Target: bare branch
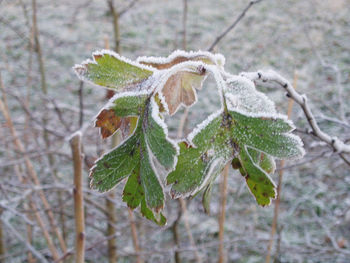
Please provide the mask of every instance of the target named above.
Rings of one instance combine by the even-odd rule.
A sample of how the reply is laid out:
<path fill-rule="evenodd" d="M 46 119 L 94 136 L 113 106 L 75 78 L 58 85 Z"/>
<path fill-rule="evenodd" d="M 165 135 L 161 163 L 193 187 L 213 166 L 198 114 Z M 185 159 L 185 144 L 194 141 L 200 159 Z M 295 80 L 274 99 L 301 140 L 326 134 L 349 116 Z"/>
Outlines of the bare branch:
<path fill-rule="evenodd" d="M 76 132 L 78 133 L 73 134 L 70 140 L 70 143 L 72 151 L 74 167 L 74 209 L 75 213 L 76 239 L 75 245 L 76 251 L 76 263 L 83 263 L 85 255 L 85 226 L 84 205 L 83 192 L 82 187 L 83 183 L 82 166 L 81 140 L 81 132 Z"/>
<path fill-rule="evenodd" d="M 214 47 L 232 30 L 233 30 L 240 21 L 245 15 L 248 10 L 255 4 L 256 4 L 262 1 L 263 0 L 253 0 L 249 2 L 249 3 L 241 13 L 231 25 L 222 33 L 218 36 L 210 46 L 208 49 L 208 51 L 213 51 Z"/>
<path fill-rule="evenodd" d="M 331 136 L 322 131 L 318 125 L 314 116 L 310 108 L 306 95 L 302 95 L 295 91 L 295 90 L 289 82 L 277 73 L 273 71 L 268 71 L 266 72 L 260 71 L 256 72 L 247 72 L 241 73 L 241 75 L 253 81 L 259 81 L 267 82 L 269 81 L 277 84 L 286 90 L 289 97 L 293 99 L 302 109 L 310 126 L 311 126 L 313 135 L 314 135 L 322 141 L 326 143 L 333 148 L 334 151 L 340 154 L 346 153 L 349 154 L 350 152 L 350 145 L 346 144 L 335 136 Z"/>
<path fill-rule="evenodd" d="M 135 5 L 139 0 L 132 0 L 129 4 L 129 5 L 124 8 L 124 9 L 119 12 L 118 11 L 118 16 L 121 17 L 123 15 Z"/>
<path fill-rule="evenodd" d="M 31 245 L 27 242 L 25 240 L 20 234 L 10 223 L 5 220 L 2 220 L 2 221 L 9 231 L 11 231 L 14 236 L 22 242 L 24 243 L 24 244 L 31 253 L 42 262 L 44 263 L 46 262 L 48 263 L 48 261 L 44 258 L 42 254 L 41 254 Z"/>

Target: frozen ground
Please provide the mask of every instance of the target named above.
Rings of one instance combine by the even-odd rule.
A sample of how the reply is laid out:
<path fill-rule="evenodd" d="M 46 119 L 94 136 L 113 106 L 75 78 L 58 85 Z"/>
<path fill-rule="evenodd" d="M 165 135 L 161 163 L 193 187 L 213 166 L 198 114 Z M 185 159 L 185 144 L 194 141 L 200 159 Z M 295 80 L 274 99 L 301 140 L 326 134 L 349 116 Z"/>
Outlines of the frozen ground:
<path fill-rule="evenodd" d="M 345 140 L 350 140 L 350 0 L 284 0 L 266 0 L 254 6 L 236 28 L 223 39 L 215 49 L 226 57 L 226 70 L 232 73 L 273 68 L 291 81 L 296 73 L 298 78 L 297 91 L 307 94 L 322 129 Z M 283 181 L 277 242 L 276 262 L 350 262 L 350 178 L 349 169 L 340 158 L 329 149 L 310 136 L 301 133 L 308 152 L 304 160 L 296 162 L 310 161 L 297 166 L 293 163 L 287 163 Z M 79 102 L 77 92 L 80 83 L 71 69 L 73 65 L 89 57 L 94 50 L 104 48 L 106 37 L 113 43 L 111 18 L 106 1 L 97 0 L 55 1 L 38 0 L 38 20 L 47 76 L 48 95 L 60 107 L 67 126 L 73 131 L 78 128 Z M 36 118 L 41 119 L 43 109 L 39 75 L 35 55 L 30 75 L 32 79 L 28 88 L 28 31 L 27 21 L 31 19 L 31 6 L 28 0 L 0 0 L 0 69 L 7 90 L 23 98 L 30 94 L 30 107 Z M 166 55 L 181 46 L 182 34 L 182 0 L 142 0 L 121 17 L 120 25 L 122 54 L 133 59 L 141 55 Z M 264 262 L 273 214 L 273 205 L 266 208 L 258 207 L 245 186 L 243 179 L 236 172 L 230 171 L 225 240 L 229 262 Z M 187 36 L 189 50 L 206 50 L 218 35 L 230 24 L 249 1 L 207 0 L 189 0 Z M 217 257 L 217 246 L 219 199 L 219 190 L 217 184 L 212 197 L 212 215 L 204 215 L 199 196 L 190 201 L 188 217 L 199 251 L 205 262 L 215 262 Z M 70 150 L 64 137 L 70 135 L 53 110 L 48 126 L 64 136 L 60 138 L 52 137 L 52 148 L 58 151 L 57 162 L 58 178 L 50 178 L 45 157 L 33 158 L 43 183 L 66 185 L 69 190 L 72 182 L 71 173 Z M 168 227 L 160 228 L 137 215 L 142 250 L 152 253 L 144 257 L 150 262 L 173 262 L 173 246 L 172 233 Z M 0 172 L 0 184 L 5 189 L 16 189 L 12 166 L 5 166 L 15 159 L 16 153 L 13 149 L 1 115 Z M 132 243 L 125 206 L 119 197 L 115 200 L 118 211 L 118 252 L 121 257 L 119 262 L 134 262 Z M 201 100 L 190 114 L 188 130 L 214 110 L 218 100 L 209 84 L 199 95 Z M 100 230 L 106 228 L 105 215 L 97 209 L 92 208 L 87 211 L 87 247 L 104 238 Z M 85 123 L 87 123 L 103 105 L 105 92 L 85 84 L 84 91 Z M 86 152 L 95 157 L 111 143 L 101 143 L 96 129 L 89 127 L 84 138 Z M 22 262 L 25 257 L 23 245 L 5 231 L 7 250 L 14 255 L 8 262 Z M 25 115 L 18 102 L 13 96 L 9 96 L 9 101 L 16 126 L 23 137 Z M 27 147 L 29 153 L 46 150 L 39 134 L 39 128 L 33 125 Z M 102 243 L 87 252 L 87 262 L 107 262 L 106 242 Z M 280 112 L 286 112 L 287 101 L 282 90 L 263 88 L 265 92 L 275 101 Z M 184 226 L 181 223 L 180 230 L 183 262 L 194 262 L 193 251 L 184 249 L 189 246 Z M 71 194 L 65 191 L 67 225 L 73 227 L 74 223 Z M 308 127 L 301 110 L 295 105 L 292 118 L 301 131 Z M 169 200 L 166 212 L 170 227 L 177 214 L 177 202 Z M 46 250 L 45 242 L 40 236 L 40 231 L 35 229 L 36 248 Z M 25 226 L 19 218 L 12 218 L 11 222 L 20 230 L 25 230 Z M 88 196 L 96 202 L 104 201 L 101 195 L 92 193 Z M 74 232 L 68 235 L 68 246 L 74 246 Z M 16 197 L 20 192 L 12 191 L 7 198 L 2 193 L 0 199 Z M 121 9 L 127 1 L 116 0 L 116 7 Z M 171 131 L 175 134 L 176 121 L 171 121 Z M 57 202 L 53 194 L 48 193 L 53 204 Z M 5 210 L 3 217 L 13 217 Z M 277 182 L 277 172 L 273 179 Z M 121 185 L 116 191 L 121 192 Z"/>

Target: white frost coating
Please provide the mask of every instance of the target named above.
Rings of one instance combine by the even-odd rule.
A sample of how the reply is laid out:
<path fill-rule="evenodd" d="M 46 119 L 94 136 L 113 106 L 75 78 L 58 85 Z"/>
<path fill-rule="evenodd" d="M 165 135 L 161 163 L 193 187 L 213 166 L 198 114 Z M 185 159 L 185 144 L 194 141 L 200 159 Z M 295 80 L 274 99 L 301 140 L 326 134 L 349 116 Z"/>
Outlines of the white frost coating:
<path fill-rule="evenodd" d="M 152 117 L 155 121 L 163 130 L 165 134 L 166 140 L 172 144 L 176 152 L 176 154 L 174 158 L 173 164 L 170 170 L 170 171 L 175 170 L 175 169 L 180 151 L 179 147 L 173 140 L 169 138 L 168 133 L 168 128 L 164 121 L 160 118 L 159 114 L 159 108 L 153 96 L 150 101 L 152 110 L 151 115 Z"/>
<path fill-rule="evenodd" d="M 68 140 L 66 141 L 71 141 L 73 138 L 77 136 L 82 137 L 83 135 L 81 131 L 82 130 L 79 130 L 75 132 L 70 135 L 66 138 Z"/>
<path fill-rule="evenodd" d="M 254 82 L 247 78 L 242 76 L 232 75 L 227 80 L 228 83 L 236 81 L 238 82 L 242 82 L 242 83 L 246 84 L 247 88 L 252 89 L 250 90 L 254 90 L 256 89 L 255 86 Z"/>
<path fill-rule="evenodd" d="M 225 95 L 228 99 L 227 101 L 230 108 L 236 108 L 248 112 L 263 112 L 271 114 L 276 114 L 275 106 L 273 102 L 264 94 L 256 90 L 254 83 L 249 79 L 245 77 L 239 76 L 232 76 L 226 80 L 227 86 Z"/>
<path fill-rule="evenodd" d="M 201 132 L 209 123 L 222 114 L 223 110 L 221 109 L 216 112 L 208 116 L 204 121 L 197 125 L 187 137 L 188 142 L 194 147 L 195 147 L 193 140 L 197 134 Z"/>
<path fill-rule="evenodd" d="M 267 204 L 268 207 L 271 203 L 271 199 L 276 199 L 277 197 L 276 186 L 274 182 L 271 177 L 270 177 L 268 173 L 267 173 L 257 165 L 255 164 L 250 155 L 247 148 L 249 147 L 245 146 L 244 146 L 248 156 L 252 164 L 258 169 L 262 172 L 263 172 L 273 185 L 274 189 L 273 187 L 274 195 L 276 197 L 272 198 L 269 198 L 270 200 L 269 204 Z M 246 184 L 249 191 L 252 195 L 252 196 L 256 197 L 255 196 L 252 192 L 250 188 L 249 188 L 247 184 Z"/>
<path fill-rule="evenodd" d="M 220 158 L 214 159 L 210 165 L 209 169 L 207 172 L 205 171 L 206 174 L 204 179 L 200 185 L 190 192 L 190 195 L 193 196 L 195 195 L 205 187 L 208 183 L 212 177 L 212 175 L 216 175 L 215 174 L 214 172 L 220 170 L 224 167 L 225 161 L 225 159 L 221 157 Z M 221 169 L 218 169 L 219 168 Z"/>
<path fill-rule="evenodd" d="M 292 99 L 301 106 L 308 121 L 308 122 L 312 129 L 315 135 L 321 140 L 325 142 L 333 148 L 336 152 L 340 153 L 344 152 L 345 153 L 350 153 L 350 145 L 345 143 L 337 138 L 332 137 L 321 130 L 317 123 L 315 119 L 308 103 L 305 95 L 302 95 L 295 91 L 293 87 L 287 80 L 277 73 L 271 70 L 266 72 L 261 71 L 257 72 L 244 72 L 240 74 L 243 75 L 253 80 L 259 80 L 265 82 L 269 81 L 275 83 L 286 90 Z"/>
<path fill-rule="evenodd" d="M 267 155 L 271 156 L 276 159 L 282 160 L 284 159 L 293 160 L 297 160 L 302 158 L 305 154 L 305 150 L 303 147 L 304 144 L 303 143 L 299 136 L 295 135 L 291 133 L 280 133 L 283 134 L 285 136 L 290 138 L 296 141 L 297 144 L 296 147 L 299 150 L 300 154 L 292 157 L 284 158 L 279 158 L 268 153 L 260 149 L 250 146 L 248 147 L 250 148 L 263 153 Z"/>
<path fill-rule="evenodd" d="M 106 54 L 116 58 L 117 59 L 132 65 L 136 67 L 151 71 L 155 71 L 156 70 L 152 67 L 138 63 L 137 61 L 133 61 L 123 56 L 122 56 L 115 52 L 111 50 L 108 50 L 104 49 L 102 50 L 93 52 L 92 54 L 94 59 L 94 63 L 96 63 L 94 56 L 102 55 L 103 56 Z"/>
<path fill-rule="evenodd" d="M 87 71 L 87 65 L 90 64 L 98 64 L 95 58 L 95 56 L 100 56 L 109 55 L 117 59 L 134 66 L 143 69 L 153 72 L 157 72 L 157 69 L 154 68 L 149 66 L 138 63 L 120 55 L 114 51 L 110 50 L 102 49 L 104 50 L 94 51 L 92 54 L 93 59 L 88 59 L 84 60 L 81 64 L 76 64 L 72 67 L 75 73 L 79 79 L 97 87 L 101 87 L 113 90 L 115 91 L 114 89 L 107 87 L 99 85 L 84 77 L 84 76 Z"/>
<path fill-rule="evenodd" d="M 93 118 L 94 120 L 93 126 L 96 127 L 96 124 L 97 118 L 101 113 L 102 111 L 106 109 L 107 110 L 111 109 L 113 105 L 116 100 L 125 97 L 133 97 L 143 95 L 149 95 L 150 93 L 149 91 L 141 90 L 143 91 L 135 92 L 128 92 L 116 93 L 100 110 L 97 115 Z M 118 130 L 114 131 L 117 132 L 117 131 Z M 132 116 L 131 114 L 130 116 Z"/>
<path fill-rule="evenodd" d="M 191 51 L 187 52 L 182 50 L 176 50 L 167 57 L 144 56 L 138 57 L 136 61 L 139 62 L 158 64 L 165 64 L 169 63 L 178 57 L 184 57 L 188 59 L 194 58 L 198 56 L 203 56 L 207 57 L 214 63 L 219 66 L 223 67 L 225 63 L 225 57 L 221 54 L 217 53 L 217 55 L 207 51 Z"/>
<path fill-rule="evenodd" d="M 225 80 L 224 80 L 220 70 L 215 66 L 213 65 L 207 65 L 206 68 L 208 70 L 213 74 L 214 78 L 215 79 L 218 86 L 218 89 L 221 96 L 222 94 L 222 93 L 226 88 L 226 84 Z"/>
<path fill-rule="evenodd" d="M 164 96 L 162 92 L 160 91 L 158 92 L 158 96 L 160 100 L 160 101 L 162 104 L 164 108 L 164 110 L 167 111 L 165 112 L 169 114 L 169 108 Z"/>
<path fill-rule="evenodd" d="M 243 110 L 237 108 L 233 108 L 228 105 L 228 110 L 233 111 L 239 113 L 248 117 L 265 118 L 274 119 L 272 120 L 281 119 L 286 122 L 295 129 L 295 127 L 292 121 L 288 119 L 286 115 L 278 113 L 273 114 L 269 113 L 261 112 L 254 113 L 256 112 L 247 112 Z"/>

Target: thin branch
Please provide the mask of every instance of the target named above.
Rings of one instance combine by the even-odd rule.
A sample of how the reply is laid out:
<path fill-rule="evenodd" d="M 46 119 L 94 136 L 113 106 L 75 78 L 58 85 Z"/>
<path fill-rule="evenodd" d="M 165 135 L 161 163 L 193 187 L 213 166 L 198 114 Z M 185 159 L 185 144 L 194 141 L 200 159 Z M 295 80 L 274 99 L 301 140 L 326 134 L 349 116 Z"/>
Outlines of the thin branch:
<path fill-rule="evenodd" d="M 83 90 L 84 82 L 82 81 L 80 81 L 79 90 L 78 92 L 79 96 L 79 128 L 82 128 L 84 120 L 84 107 L 83 94 Z"/>
<path fill-rule="evenodd" d="M 343 97 L 343 88 L 341 84 L 341 74 L 339 69 L 337 65 L 330 64 L 326 62 L 316 48 L 310 36 L 308 29 L 304 26 L 304 28 L 303 26 L 304 32 L 313 52 L 314 52 L 316 56 L 320 62 L 323 68 L 328 69 L 330 69 L 334 71 L 336 76 L 336 82 L 338 94 L 339 109 L 339 113 L 342 120 L 345 120 L 344 104 Z"/>
<path fill-rule="evenodd" d="M 183 0 L 183 11 L 182 24 L 183 28 L 182 35 L 183 33 L 182 45 L 182 49 L 185 50 L 187 49 L 187 42 L 186 38 L 187 32 L 187 23 L 188 5 L 188 0 Z"/>
<path fill-rule="evenodd" d="M 15 128 L 8 108 L 7 99 L 4 86 L 2 80 L 0 73 L 0 88 L 3 94 L 3 98 L 0 102 L 0 109 L 4 116 L 11 133 L 12 138 L 15 145 L 19 152 L 24 154 L 25 150 L 24 146 L 22 142 L 18 137 L 17 132 Z M 55 247 L 53 242 L 39 213 L 36 211 L 35 215 L 39 225 L 43 232 L 43 233 L 53 257 L 55 259 L 59 258 L 57 250 Z M 39 196 L 42 201 L 49 219 L 50 224 L 59 239 L 62 238 L 56 226 L 55 220 L 52 212 L 51 207 L 46 197 L 44 192 L 39 190 Z M 28 173 L 35 185 L 40 186 L 40 182 L 38 178 L 37 174 L 31 161 L 29 157 L 25 156 L 25 163 Z M 30 201 L 30 205 L 33 210 L 37 211 L 36 205 L 29 196 Z"/>
<path fill-rule="evenodd" d="M 74 168 L 74 204 L 75 222 L 76 230 L 75 228 L 76 236 L 75 242 L 76 256 L 76 263 L 83 263 L 85 256 L 85 223 L 84 208 L 83 187 L 82 164 L 81 141 L 81 133 L 77 131 L 70 139 L 70 143 L 72 151 L 73 160 Z"/>
<path fill-rule="evenodd" d="M 6 253 L 5 240 L 4 234 L 2 221 L 0 220 L 0 262 L 2 263 L 6 262 L 1 260 L 1 257 L 5 256 Z M 0 217 L 1 219 L 2 212 L 3 214 L 3 210 L 4 209 L 0 208 Z"/>
<path fill-rule="evenodd" d="M 5 220 L 2 220 L 2 221 L 9 231 L 12 232 L 13 235 L 24 244 L 31 253 L 39 260 L 44 263 L 48 263 L 48 262 L 30 243 L 26 242 L 24 238 L 21 235 L 10 223 Z"/>
<path fill-rule="evenodd" d="M 122 52 L 121 51 L 120 44 L 120 33 L 119 22 L 120 14 L 116 9 L 114 5 L 114 1 L 112 0 L 108 0 L 108 5 L 113 18 L 113 23 L 114 39 L 115 45 L 114 50 L 118 53 Z"/>
<path fill-rule="evenodd" d="M 343 154 L 350 154 L 350 145 L 346 144 L 335 136 L 331 136 L 322 131 L 318 125 L 314 116 L 310 108 L 306 95 L 302 95 L 295 91 L 292 85 L 285 79 L 277 73 L 273 71 L 264 72 L 260 71 L 258 72 L 249 72 L 241 73 L 241 76 L 247 77 L 253 81 L 259 81 L 267 82 L 269 81 L 277 84 L 286 90 L 289 97 L 295 101 L 301 107 L 312 130 L 313 135 L 329 145 L 336 153 Z"/>
<path fill-rule="evenodd" d="M 118 11 L 118 16 L 121 17 L 123 15 L 135 5 L 139 0 L 132 0 L 129 4 L 128 6 L 127 6 L 119 12 Z"/>
<path fill-rule="evenodd" d="M 279 208 L 281 198 L 280 197 L 281 190 L 282 186 L 282 182 L 284 170 L 285 160 L 280 161 L 280 167 L 277 188 L 277 196 L 274 208 L 274 214 L 270 235 L 270 239 L 268 244 L 267 253 L 265 260 L 266 263 L 270 263 L 271 261 L 271 252 L 274 239 L 274 236 L 276 232 L 278 222 Z M 288 119 L 290 119 L 294 102 L 294 100 L 290 98 L 288 101 L 288 106 L 287 115 Z M 296 89 L 298 76 L 296 72 L 294 74 L 294 79 L 293 83 L 294 89 Z"/>
<path fill-rule="evenodd" d="M 224 235 L 225 215 L 226 209 L 227 191 L 227 187 L 228 173 L 230 165 L 231 164 L 227 164 L 224 169 L 222 173 L 222 179 L 220 187 L 221 193 L 221 202 L 220 206 L 219 223 L 219 251 L 218 249 L 219 258 L 218 263 L 222 263 L 226 262 L 226 253 L 224 250 Z"/>
<path fill-rule="evenodd" d="M 2 23 L 7 26 L 14 32 L 22 39 L 24 40 L 28 40 L 29 39 L 25 34 L 15 27 L 11 25 L 11 23 L 2 17 L 0 17 L 0 23 Z"/>
<path fill-rule="evenodd" d="M 126 208 L 128 209 L 128 215 L 130 223 L 132 237 L 134 249 L 137 256 L 136 257 L 136 263 L 142 263 L 143 261 L 140 255 L 141 249 L 140 251 L 139 241 L 138 239 L 136 226 L 134 216 L 133 217 L 133 212 L 130 208 Z"/>
<path fill-rule="evenodd" d="M 240 21 L 245 15 L 247 12 L 253 5 L 258 3 L 262 1 L 263 0 L 253 0 L 249 2 L 249 3 L 244 9 L 241 13 L 231 25 L 222 33 L 218 36 L 210 46 L 208 49 L 208 51 L 213 51 L 214 47 L 232 30 L 233 30 Z"/>

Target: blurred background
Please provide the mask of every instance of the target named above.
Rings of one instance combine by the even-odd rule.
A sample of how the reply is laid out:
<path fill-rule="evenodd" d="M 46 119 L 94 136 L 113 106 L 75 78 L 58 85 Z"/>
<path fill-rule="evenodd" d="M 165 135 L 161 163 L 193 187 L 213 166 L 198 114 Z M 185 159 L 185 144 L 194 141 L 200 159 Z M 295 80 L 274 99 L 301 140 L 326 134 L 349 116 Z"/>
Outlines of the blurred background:
<path fill-rule="evenodd" d="M 142 217 L 138 210 L 131 212 L 121 200 L 122 183 L 111 193 L 101 194 L 89 188 L 88 171 L 95 159 L 112 147 L 112 141 L 100 139 L 98 129 L 93 127 L 93 118 L 107 100 L 106 90 L 81 83 L 72 70 L 72 66 L 90 57 L 93 51 L 105 48 L 112 49 L 133 60 L 142 55 L 166 56 L 176 49 L 207 50 L 218 36 L 239 17 L 251 1 L 205 0 L 57 0 L 0 0 L 0 69 L 1 79 L 0 150 L 0 262 L 74 262 L 75 218 L 73 198 L 73 162 L 68 137 L 79 128 L 83 130 L 85 226 L 85 262 L 350 262 L 350 155 L 342 157 L 318 138 L 309 133 L 310 128 L 302 110 L 295 104 L 290 115 L 297 127 L 296 133 L 303 139 L 307 153 L 302 160 L 289 161 L 284 164 L 283 177 L 279 166 L 273 178 L 276 183 L 280 180 L 281 191 L 276 226 L 272 221 L 276 216 L 275 201 L 268 207 L 259 207 L 246 186 L 245 181 L 236 171 L 230 169 L 227 186 L 226 205 L 223 205 L 222 180 L 218 178 L 213 191 L 210 216 L 204 213 L 201 203 L 201 195 L 186 201 L 175 201 L 168 196 L 164 212 L 168 220 L 167 226 L 160 227 Z M 274 69 L 291 82 L 299 93 L 306 94 L 320 128 L 327 133 L 349 143 L 350 137 L 350 0 L 265 0 L 254 3 L 235 27 L 212 50 L 226 56 L 225 70 L 233 74 L 262 69 Z M 199 101 L 189 113 L 184 132 L 187 133 L 217 108 L 219 101 L 210 81 L 199 94 Z M 257 88 L 265 93 L 275 102 L 279 113 L 287 113 L 288 100 L 283 89 L 263 86 Z M 176 137 L 178 125 L 184 110 L 182 109 L 168 122 L 171 136 Z M 219 214 L 223 207 L 226 213 L 224 226 Z M 221 223 L 224 231 L 218 231 Z M 220 239 L 224 245 L 219 249 Z"/>

